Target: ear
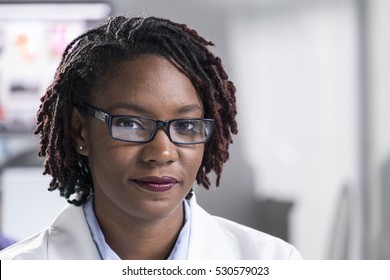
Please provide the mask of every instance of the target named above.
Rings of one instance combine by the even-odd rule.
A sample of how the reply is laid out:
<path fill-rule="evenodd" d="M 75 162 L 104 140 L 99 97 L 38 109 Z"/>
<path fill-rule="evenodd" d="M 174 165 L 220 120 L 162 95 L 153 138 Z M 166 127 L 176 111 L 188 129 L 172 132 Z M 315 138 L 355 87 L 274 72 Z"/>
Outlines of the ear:
<path fill-rule="evenodd" d="M 89 144 L 87 130 L 87 122 L 85 116 L 80 112 L 78 108 L 73 108 L 72 112 L 71 123 L 71 131 L 73 142 L 74 149 L 75 149 L 77 153 L 82 154 L 80 155 L 88 156 L 88 148 Z"/>

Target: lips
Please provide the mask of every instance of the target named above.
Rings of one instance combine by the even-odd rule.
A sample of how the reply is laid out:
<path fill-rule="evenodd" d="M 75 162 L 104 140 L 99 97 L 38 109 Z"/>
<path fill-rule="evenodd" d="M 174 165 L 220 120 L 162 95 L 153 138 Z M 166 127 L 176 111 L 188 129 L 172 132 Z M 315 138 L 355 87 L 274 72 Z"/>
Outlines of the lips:
<path fill-rule="evenodd" d="M 176 178 L 168 176 L 156 177 L 158 176 L 148 176 L 150 177 L 146 177 L 135 179 L 132 180 L 140 187 L 149 191 L 156 192 L 163 192 L 168 191 L 174 187 L 178 182 Z"/>

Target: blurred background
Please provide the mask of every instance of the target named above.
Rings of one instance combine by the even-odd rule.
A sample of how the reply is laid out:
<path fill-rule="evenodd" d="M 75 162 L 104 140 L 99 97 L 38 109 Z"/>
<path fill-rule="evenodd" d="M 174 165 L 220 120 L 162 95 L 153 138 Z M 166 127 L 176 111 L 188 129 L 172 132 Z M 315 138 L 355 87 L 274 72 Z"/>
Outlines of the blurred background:
<path fill-rule="evenodd" d="M 102 2 L 82 1 L 40 1 L 39 5 L 31 1 L 15 4 L 9 1 L 0 0 L 0 148 L 1 234 L 18 241 L 38 231 L 48 224 L 66 203 L 57 193 L 49 193 L 47 189 L 50 178 L 42 175 L 42 160 L 37 158 L 38 140 L 32 133 L 40 97 L 48 86 L 66 44 L 83 31 L 95 25 L 108 15 L 118 14 L 166 17 L 178 22 L 185 23 L 216 44 L 213 50 L 223 61 L 229 75 L 237 87 L 239 133 L 231 149 L 231 158 L 225 167 L 220 187 L 207 191 L 195 186 L 198 202 L 210 212 L 275 235 L 295 245 L 306 259 L 390 259 L 390 85 L 390 1 L 384 0 L 206 0 L 188 1 L 114 0 Z"/>

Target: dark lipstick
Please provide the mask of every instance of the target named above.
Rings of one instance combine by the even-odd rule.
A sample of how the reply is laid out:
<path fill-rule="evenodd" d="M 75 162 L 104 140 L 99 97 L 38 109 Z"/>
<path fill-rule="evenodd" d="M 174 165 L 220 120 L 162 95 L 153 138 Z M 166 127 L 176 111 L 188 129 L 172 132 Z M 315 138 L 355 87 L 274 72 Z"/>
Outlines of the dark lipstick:
<path fill-rule="evenodd" d="M 173 188 L 178 182 L 176 178 L 168 176 L 156 177 L 158 176 L 147 176 L 149 177 L 144 177 L 137 179 L 133 179 L 134 182 L 140 187 L 153 192 L 164 192 L 169 190 Z"/>

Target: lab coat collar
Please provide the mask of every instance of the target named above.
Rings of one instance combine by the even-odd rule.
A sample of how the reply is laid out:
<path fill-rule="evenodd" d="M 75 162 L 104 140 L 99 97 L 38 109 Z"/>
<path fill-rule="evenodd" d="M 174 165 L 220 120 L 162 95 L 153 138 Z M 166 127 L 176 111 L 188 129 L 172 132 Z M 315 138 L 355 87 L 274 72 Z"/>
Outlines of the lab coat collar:
<path fill-rule="evenodd" d="M 47 254 L 49 259 L 66 259 L 70 260 L 75 259 L 101 259 L 96 246 L 92 238 L 82 207 L 69 205 L 60 213 L 50 228 L 49 231 Z M 188 253 L 188 259 L 198 260 L 215 259 L 236 259 L 233 247 L 227 239 L 226 235 L 213 217 L 200 207 L 196 201 L 195 194 L 188 201 L 191 208 L 191 232 Z"/>

